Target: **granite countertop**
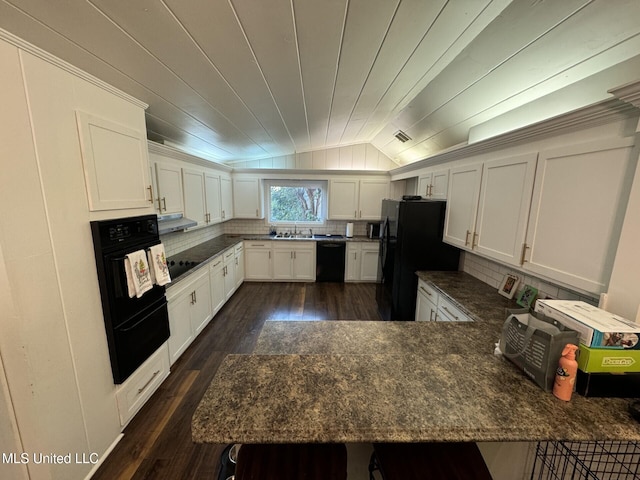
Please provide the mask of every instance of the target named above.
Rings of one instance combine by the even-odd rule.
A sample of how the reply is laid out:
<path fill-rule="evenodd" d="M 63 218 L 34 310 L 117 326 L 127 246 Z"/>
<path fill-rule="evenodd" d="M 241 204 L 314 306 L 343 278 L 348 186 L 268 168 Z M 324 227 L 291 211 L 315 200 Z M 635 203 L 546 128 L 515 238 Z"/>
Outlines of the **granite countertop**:
<path fill-rule="evenodd" d="M 198 263 L 197 266 L 178 276 L 172 277 L 172 281 L 169 288 L 185 278 L 190 274 L 205 266 L 211 260 L 228 249 L 245 240 L 272 241 L 314 241 L 353 242 L 379 242 L 379 239 L 371 239 L 365 236 L 356 236 L 349 238 L 280 238 L 276 239 L 272 236 L 268 235 L 236 234 L 225 234 L 204 242 L 196 246 L 178 253 L 167 258 L 168 262 L 185 259 Z"/>
<path fill-rule="evenodd" d="M 227 355 L 192 418 L 192 434 L 194 442 L 211 443 L 487 441 L 588 440 L 640 440 L 640 425 L 627 412 L 628 400 L 612 398 L 586 398 L 575 394 L 570 402 L 563 402 L 541 389 L 508 361 L 492 354 L 505 314 L 504 309 L 516 306 L 514 302 L 498 295 L 495 289 L 462 272 L 420 272 L 420 279 L 431 282 L 473 318 L 475 322 L 372 322 L 368 321 L 312 322 L 266 322 L 252 355 Z"/>

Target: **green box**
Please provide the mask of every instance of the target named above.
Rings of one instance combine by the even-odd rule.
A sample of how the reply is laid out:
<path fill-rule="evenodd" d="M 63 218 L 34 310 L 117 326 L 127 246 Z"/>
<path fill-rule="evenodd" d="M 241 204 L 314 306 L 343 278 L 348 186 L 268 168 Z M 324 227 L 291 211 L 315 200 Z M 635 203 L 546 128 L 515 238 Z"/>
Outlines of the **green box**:
<path fill-rule="evenodd" d="M 612 349 L 592 348 L 580 343 L 579 347 L 578 368 L 584 372 L 591 373 L 621 373 L 640 372 L 640 350 L 621 349 Z"/>

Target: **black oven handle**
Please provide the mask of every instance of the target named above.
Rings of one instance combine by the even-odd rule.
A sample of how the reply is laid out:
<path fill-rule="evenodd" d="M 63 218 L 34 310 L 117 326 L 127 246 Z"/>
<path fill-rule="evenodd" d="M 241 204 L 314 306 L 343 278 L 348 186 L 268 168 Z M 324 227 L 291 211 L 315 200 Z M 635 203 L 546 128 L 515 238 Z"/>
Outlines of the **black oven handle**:
<path fill-rule="evenodd" d="M 133 325 L 129 326 L 126 328 L 118 328 L 119 331 L 125 333 L 130 331 L 134 329 L 143 322 L 147 320 L 149 316 L 164 306 L 168 302 L 162 302 L 162 303 L 159 307 L 155 308 L 152 312 L 147 315 L 145 315 L 138 321 Z"/>

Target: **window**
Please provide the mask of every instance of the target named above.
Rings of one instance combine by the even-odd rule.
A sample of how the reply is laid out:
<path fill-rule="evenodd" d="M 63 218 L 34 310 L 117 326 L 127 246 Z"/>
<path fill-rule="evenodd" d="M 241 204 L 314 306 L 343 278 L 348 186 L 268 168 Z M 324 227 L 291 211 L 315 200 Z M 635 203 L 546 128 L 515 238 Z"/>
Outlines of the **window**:
<path fill-rule="evenodd" d="M 269 215 L 269 223 L 276 224 L 292 224 L 296 223 L 323 224 L 326 201 L 326 182 L 310 181 L 271 181 L 267 183 L 267 200 Z"/>

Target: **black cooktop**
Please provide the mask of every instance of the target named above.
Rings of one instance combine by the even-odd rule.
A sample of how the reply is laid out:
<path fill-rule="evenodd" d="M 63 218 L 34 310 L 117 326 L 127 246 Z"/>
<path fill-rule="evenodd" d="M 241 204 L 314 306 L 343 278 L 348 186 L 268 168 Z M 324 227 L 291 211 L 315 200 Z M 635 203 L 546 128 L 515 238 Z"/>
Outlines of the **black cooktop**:
<path fill-rule="evenodd" d="M 174 279 L 182 275 L 193 268 L 198 265 L 198 262 L 191 261 L 185 260 L 172 260 L 168 262 L 169 272 L 172 279 Z"/>

